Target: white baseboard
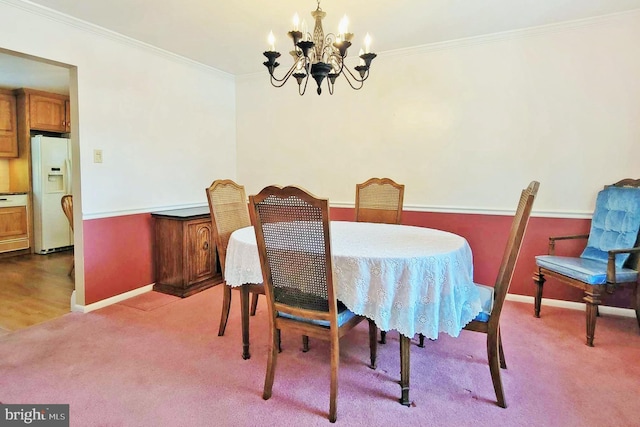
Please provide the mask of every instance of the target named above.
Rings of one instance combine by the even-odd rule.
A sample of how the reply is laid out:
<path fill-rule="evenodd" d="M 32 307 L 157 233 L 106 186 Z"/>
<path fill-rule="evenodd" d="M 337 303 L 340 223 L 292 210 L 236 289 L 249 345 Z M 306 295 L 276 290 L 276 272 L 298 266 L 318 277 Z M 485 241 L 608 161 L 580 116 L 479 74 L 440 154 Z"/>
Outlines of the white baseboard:
<path fill-rule="evenodd" d="M 586 304 L 577 302 L 552 299 L 542 298 L 542 305 L 584 311 L 586 310 Z M 601 314 L 614 315 L 628 317 L 636 317 L 635 310 L 631 309 L 606 306 L 607 305 L 599 305 L 598 307 Z M 534 305 L 534 296 L 526 296 L 514 294 L 507 294 L 506 300 L 511 301 L 528 303 Z"/>
<path fill-rule="evenodd" d="M 71 311 L 76 312 L 87 313 L 125 300 L 150 291 L 153 289 L 153 283 L 145 286 L 96 302 L 88 305 L 80 305 L 76 304 L 75 296 L 76 292 L 75 289 L 72 293 L 71 298 Z"/>
<path fill-rule="evenodd" d="M 153 283 L 100 301 L 86 306 L 75 304 L 76 290 L 73 291 L 71 297 L 71 311 L 76 312 L 87 313 L 125 300 L 153 290 Z M 542 305 L 584 311 L 587 304 L 576 302 L 552 299 L 542 298 Z M 631 309 L 606 306 L 601 304 L 599 307 L 600 313 L 628 317 L 636 317 L 635 310 Z M 510 301 L 527 303 L 533 305 L 534 303 L 534 297 L 514 294 L 507 294 L 506 300 Z"/>

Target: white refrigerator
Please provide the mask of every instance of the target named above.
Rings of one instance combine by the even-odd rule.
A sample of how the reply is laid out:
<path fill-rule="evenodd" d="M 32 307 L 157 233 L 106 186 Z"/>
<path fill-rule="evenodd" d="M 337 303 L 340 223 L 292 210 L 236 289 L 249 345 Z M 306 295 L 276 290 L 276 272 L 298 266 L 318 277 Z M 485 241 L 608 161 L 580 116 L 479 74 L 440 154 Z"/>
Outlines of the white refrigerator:
<path fill-rule="evenodd" d="M 39 135 L 31 138 L 31 146 L 33 185 L 34 217 L 34 249 L 36 253 L 45 254 L 59 250 L 65 249 L 73 245 L 73 234 L 61 206 L 61 199 L 64 194 L 71 194 L 71 153 L 70 140 L 66 138 L 50 137 Z"/>

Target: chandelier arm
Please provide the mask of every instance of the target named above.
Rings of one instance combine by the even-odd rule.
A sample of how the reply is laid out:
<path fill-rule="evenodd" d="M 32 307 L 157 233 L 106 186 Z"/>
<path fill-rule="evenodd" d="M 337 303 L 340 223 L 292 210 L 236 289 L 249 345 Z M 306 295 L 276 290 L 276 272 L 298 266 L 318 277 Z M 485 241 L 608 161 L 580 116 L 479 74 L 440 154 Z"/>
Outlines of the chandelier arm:
<path fill-rule="evenodd" d="M 344 69 L 348 72 L 346 73 L 341 73 L 345 78 L 353 90 L 360 90 L 363 86 L 364 82 L 368 76 L 368 72 L 367 70 L 367 74 L 364 79 L 359 79 L 350 71 L 348 67 L 344 67 Z M 355 87 L 348 75 L 352 77 L 354 81 L 360 84 L 357 88 L 356 85 Z"/>
<path fill-rule="evenodd" d="M 305 94 L 309 78 L 309 74 L 308 72 L 305 79 L 305 83 L 303 88 L 302 86 L 302 92 L 300 92 L 301 86 L 300 84 L 299 87 L 299 95 L 301 96 Z"/>
<path fill-rule="evenodd" d="M 295 70 L 297 62 L 296 60 L 293 65 L 287 72 L 284 77 L 280 79 L 276 78 L 273 74 L 270 74 L 272 87 L 273 86 L 279 88 L 283 86 L 288 80 L 291 76 Z M 281 83 L 279 84 L 274 84 L 274 81 Z"/>
<path fill-rule="evenodd" d="M 330 95 L 333 95 L 334 91 L 334 84 L 331 84 L 329 80 L 327 80 L 327 84 Z"/>

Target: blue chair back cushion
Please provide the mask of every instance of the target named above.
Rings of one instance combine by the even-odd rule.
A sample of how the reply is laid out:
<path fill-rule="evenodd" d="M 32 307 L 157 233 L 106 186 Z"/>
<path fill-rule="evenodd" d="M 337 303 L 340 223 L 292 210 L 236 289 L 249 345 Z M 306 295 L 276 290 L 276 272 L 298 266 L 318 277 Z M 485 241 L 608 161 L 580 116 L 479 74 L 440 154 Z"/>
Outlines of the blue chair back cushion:
<path fill-rule="evenodd" d="M 586 247 L 581 255 L 581 258 L 607 262 L 609 250 L 631 248 L 636 244 L 640 227 L 640 188 L 634 187 L 616 187 L 610 186 L 600 191 L 597 197 L 595 209 L 592 220 L 590 234 Z M 629 257 L 629 254 L 617 254 L 615 263 L 617 269 L 622 267 Z"/>
<path fill-rule="evenodd" d="M 591 285 L 604 285 L 607 281 L 607 263 L 605 262 L 590 259 L 560 256 L 542 255 L 535 257 L 537 266 L 553 271 Z M 616 283 L 626 283 L 637 281 L 638 272 L 627 268 L 616 268 Z"/>

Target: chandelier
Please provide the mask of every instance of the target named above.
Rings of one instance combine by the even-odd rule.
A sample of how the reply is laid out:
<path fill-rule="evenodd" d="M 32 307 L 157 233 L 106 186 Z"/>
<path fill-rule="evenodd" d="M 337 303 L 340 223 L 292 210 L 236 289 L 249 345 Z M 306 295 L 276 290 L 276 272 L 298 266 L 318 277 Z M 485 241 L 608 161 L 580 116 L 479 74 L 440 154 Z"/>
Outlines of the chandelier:
<path fill-rule="evenodd" d="M 359 65 L 355 66 L 356 75 L 346 66 L 345 61 L 348 49 L 352 44 L 353 34 L 347 31 L 348 22 L 346 14 L 340 23 L 338 35 L 330 33 L 325 36 L 322 25 L 322 19 L 327 15 L 320 7 L 320 0 L 317 0 L 317 10 L 310 12 L 315 22 L 312 35 L 307 32 L 306 23 L 303 19 L 300 29 L 299 16 L 295 15 L 293 21 L 293 30 L 287 33 L 293 42 L 293 50 L 289 52 L 293 58 L 293 64 L 282 78 L 274 77 L 274 71 L 280 64 L 276 61 L 281 55 L 275 48 L 275 38 L 272 31 L 269 35 L 269 50 L 263 53 L 267 59 L 263 64 L 267 67 L 270 77 L 271 84 L 275 87 L 282 87 L 292 75 L 297 81 L 299 95 L 305 94 L 310 75 L 316 81 L 318 96 L 322 93 L 321 83 L 326 79 L 329 93 L 333 94 L 335 81 L 340 75 L 344 76 L 351 87 L 356 90 L 361 89 L 369 74 L 371 62 L 377 55 L 369 51 L 371 39 L 368 33 L 365 38 L 365 48 L 359 51 Z"/>

